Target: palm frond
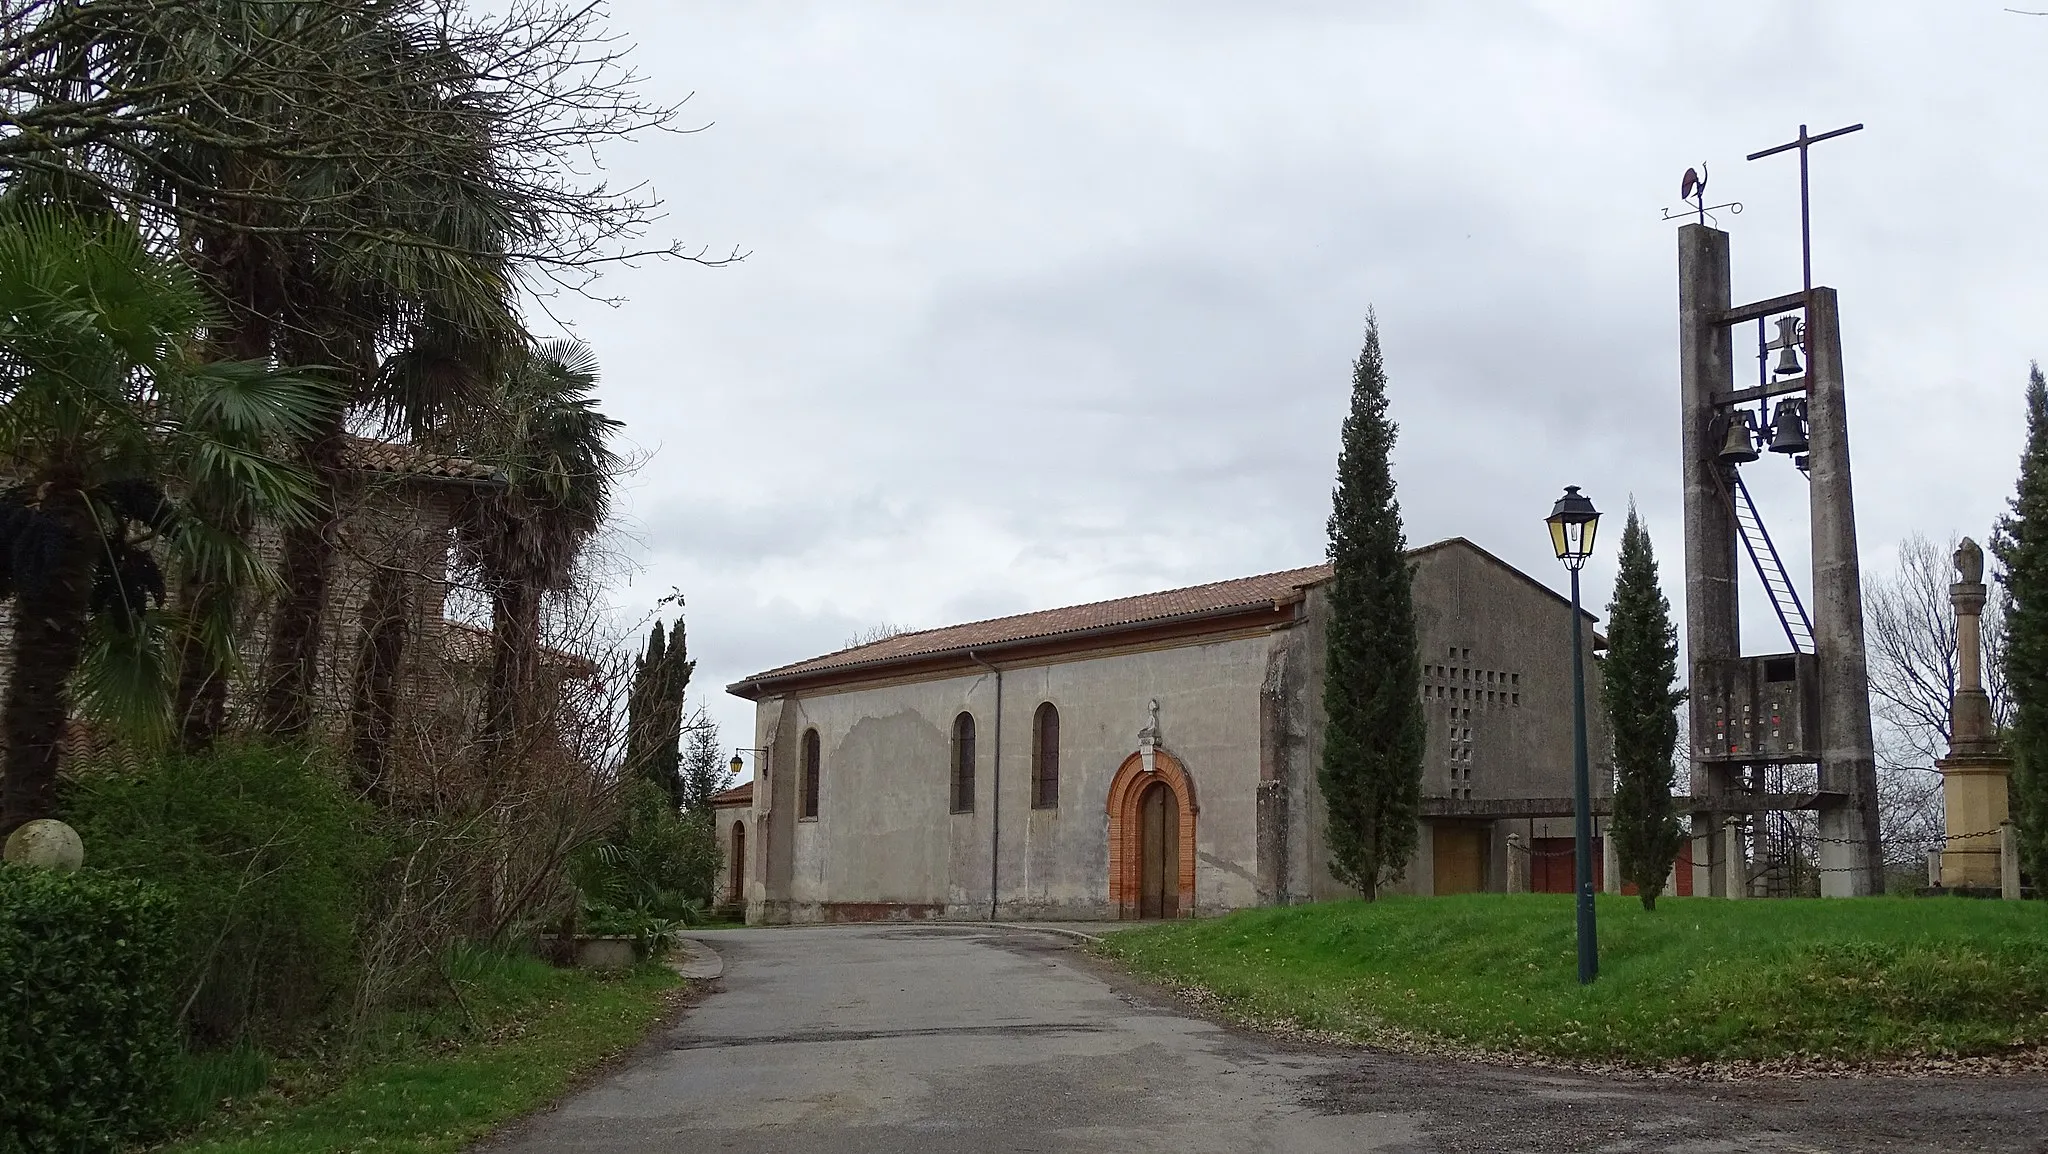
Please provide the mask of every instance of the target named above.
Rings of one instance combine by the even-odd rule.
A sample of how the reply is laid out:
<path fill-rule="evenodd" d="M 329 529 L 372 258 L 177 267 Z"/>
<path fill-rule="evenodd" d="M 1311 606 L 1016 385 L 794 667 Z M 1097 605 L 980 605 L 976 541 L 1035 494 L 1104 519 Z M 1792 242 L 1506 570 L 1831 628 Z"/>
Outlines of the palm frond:
<path fill-rule="evenodd" d="M 120 732 L 141 744 L 162 744 L 173 731 L 173 692 L 175 669 L 167 651 L 165 626 L 161 613 L 153 609 L 124 629 L 106 617 L 95 617 L 88 630 L 86 645 L 72 685 L 83 714 L 98 727 Z"/>

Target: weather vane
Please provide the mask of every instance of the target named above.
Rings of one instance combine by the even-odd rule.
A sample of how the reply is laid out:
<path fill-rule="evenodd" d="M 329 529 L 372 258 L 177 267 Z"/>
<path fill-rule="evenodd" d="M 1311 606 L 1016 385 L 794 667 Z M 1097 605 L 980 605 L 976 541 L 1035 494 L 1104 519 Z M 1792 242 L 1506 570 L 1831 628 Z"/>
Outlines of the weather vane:
<path fill-rule="evenodd" d="M 1743 204 L 1733 201 L 1711 206 L 1705 203 L 1705 190 L 1707 186 L 1707 165 L 1703 161 L 1698 169 L 1688 168 L 1681 179 L 1681 198 L 1692 205 L 1689 209 L 1674 213 L 1668 207 L 1662 210 L 1662 219 L 1668 221 L 1690 215 L 1696 215 L 1700 224 L 1704 225 L 1710 223 L 1709 212 L 1727 209 L 1733 214 L 1740 214 L 1743 210 Z"/>
<path fill-rule="evenodd" d="M 1800 175 L 1802 260 L 1804 291 L 1810 294 L 1812 289 L 1808 180 L 1808 149 L 1812 144 L 1858 131 L 1865 127 L 1860 123 L 1812 136 L 1808 136 L 1807 125 L 1799 125 L 1799 135 L 1795 140 L 1751 154 L 1746 158 L 1752 161 L 1797 148 L 1799 153 Z"/>

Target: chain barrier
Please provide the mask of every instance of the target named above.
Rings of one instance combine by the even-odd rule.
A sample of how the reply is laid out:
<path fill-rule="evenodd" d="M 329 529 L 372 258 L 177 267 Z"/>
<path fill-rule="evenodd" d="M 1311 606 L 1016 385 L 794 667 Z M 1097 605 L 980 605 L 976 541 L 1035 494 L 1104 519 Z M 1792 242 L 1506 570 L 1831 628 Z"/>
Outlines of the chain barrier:
<path fill-rule="evenodd" d="M 2004 827 L 1996 827 L 1988 830 L 1931 838 L 1901 839 L 1911 844 L 1929 846 L 1939 843 L 1957 842 L 1999 835 Z M 1576 848 L 1551 851 L 1538 851 L 1522 845 L 1510 843 L 1509 850 L 1533 858 L 1571 857 L 1575 855 Z M 1864 845 L 1864 839 L 1810 837 L 1800 836 L 1795 839 L 1800 844 L 1829 844 Z M 1740 822 L 1731 821 L 1722 823 L 1721 830 L 1737 826 Z M 1866 867 L 1828 867 L 1824 872 L 1831 870 L 1852 870 Z"/>

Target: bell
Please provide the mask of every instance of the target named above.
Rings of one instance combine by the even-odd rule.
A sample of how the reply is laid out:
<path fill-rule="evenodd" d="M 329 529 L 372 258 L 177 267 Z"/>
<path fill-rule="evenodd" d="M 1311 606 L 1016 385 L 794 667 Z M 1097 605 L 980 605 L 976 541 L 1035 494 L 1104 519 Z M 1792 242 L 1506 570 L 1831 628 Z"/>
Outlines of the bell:
<path fill-rule="evenodd" d="M 1776 376 L 1799 375 L 1802 369 L 1797 353 L 1800 342 L 1800 320 L 1796 317 L 1781 317 L 1777 322 L 1781 333 L 1772 346 L 1779 350 L 1779 359 L 1773 371 Z"/>
<path fill-rule="evenodd" d="M 1717 456 L 1724 463 L 1736 465 L 1756 461 L 1759 457 L 1754 442 L 1754 435 L 1751 415 L 1745 411 L 1738 411 L 1725 417 L 1726 429 L 1723 445 Z"/>
<path fill-rule="evenodd" d="M 1780 347 L 1779 359 L 1773 370 L 1775 376 L 1780 376 L 1798 375 L 1803 371 L 1794 345 L 1785 345 Z"/>
<path fill-rule="evenodd" d="M 1777 404 L 1772 424 L 1769 448 L 1771 452 L 1797 456 L 1808 452 L 1809 444 L 1804 401 L 1795 398 L 1781 401 Z"/>

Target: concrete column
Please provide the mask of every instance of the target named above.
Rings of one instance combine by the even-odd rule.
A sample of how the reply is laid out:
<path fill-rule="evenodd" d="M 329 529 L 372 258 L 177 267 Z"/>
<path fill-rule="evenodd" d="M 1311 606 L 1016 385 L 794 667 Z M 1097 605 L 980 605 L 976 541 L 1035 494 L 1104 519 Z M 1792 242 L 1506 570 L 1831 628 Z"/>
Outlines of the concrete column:
<path fill-rule="evenodd" d="M 2018 901 L 2021 897 L 2020 868 L 2016 829 L 2010 821 L 2000 828 L 2000 869 L 2001 899 Z"/>
<path fill-rule="evenodd" d="M 1848 795 L 1848 805 L 1819 813 L 1821 888 L 1822 896 L 1858 896 L 1882 891 L 1875 757 L 1870 715 L 1860 572 L 1852 486 L 1838 308 L 1834 289 L 1816 287 L 1810 293 L 1806 316 L 1809 439 L 1810 513 L 1813 571 L 1813 621 L 1820 686 L 1821 789 Z"/>
<path fill-rule="evenodd" d="M 1749 891 L 1746 848 L 1744 841 L 1744 830 L 1740 821 L 1732 818 L 1725 823 L 1722 831 L 1723 857 L 1726 872 L 1723 882 L 1723 896 L 1733 899 L 1750 897 Z"/>
<path fill-rule="evenodd" d="M 1941 871 L 1942 851 L 1937 849 L 1925 851 L 1925 861 L 1926 885 L 1931 888 L 1939 887 L 1942 883 Z"/>
<path fill-rule="evenodd" d="M 1618 850 L 1610 828 L 1602 836 L 1603 851 L 1603 892 L 1610 894 L 1620 894 L 1621 884 Z"/>
<path fill-rule="evenodd" d="M 1692 818 L 1692 879 L 1694 896 L 1719 896 L 1723 877 L 1715 868 L 1722 846 L 1719 839 L 1714 836 L 1714 827 L 1709 815 L 1695 813 Z"/>
<path fill-rule="evenodd" d="M 1520 833 L 1510 832 L 1506 836 L 1508 858 L 1507 862 L 1506 889 L 1508 893 L 1527 893 L 1530 888 L 1530 861 L 1527 843 Z"/>
<path fill-rule="evenodd" d="M 1936 763 L 1942 774 L 1946 843 L 1942 856 L 1940 884 L 1951 887 L 2002 887 L 2002 831 L 2010 819 L 2008 788 L 2011 763 L 1993 722 L 1989 697 L 1982 684 L 1980 615 L 1989 591 L 1983 582 L 1983 553 L 1975 542 L 1965 537 L 1953 557 L 1957 579 L 1949 589 L 1957 627 L 1958 684 L 1950 705 L 1950 746 L 1948 756 Z"/>
<path fill-rule="evenodd" d="M 1662 893 L 1667 896 L 1678 896 L 1678 867 L 1675 860 L 1667 875 Z"/>
<path fill-rule="evenodd" d="M 1738 589 L 1738 534 L 1719 449 L 1713 438 L 1714 397 L 1735 387 L 1731 331 L 1718 321 L 1731 305 L 1729 235 L 1699 223 L 1679 229 L 1679 331 L 1681 484 L 1683 498 L 1687 666 L 1690 685 L 1701 685 L 1701 664 L 1740 656 Z M 1696 696 L 1688 707 L 1693 760 L 1689 793 L 1700 800 L 1721 797 L 1732 790 L 1731 769 L 1699 758 L 1710 703 Z M 1696 816 L 1707 846 L 1695 846 L 1696 893 L 1719 892 L 1725 879 L 1713 870 L 1722 838 L 1714 836 L 1724 815 L 1707 810 Z"/>
<path fill-rule="evenodd" d="M 1407 871 L 1407 877 L 1413 888 L 1410 892 L 1420 896 L 1430 896 L 1436 894 L 1434 876 L 1434 827 L 1430 821 L 1420 822 L 1416 851 Z"/>

